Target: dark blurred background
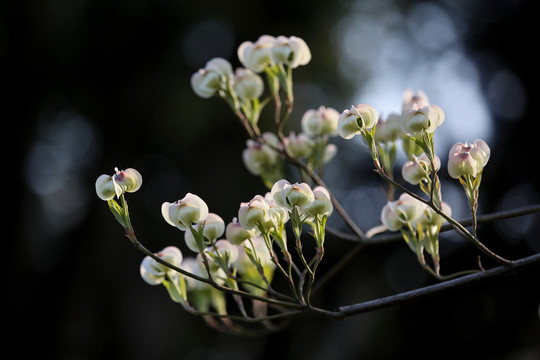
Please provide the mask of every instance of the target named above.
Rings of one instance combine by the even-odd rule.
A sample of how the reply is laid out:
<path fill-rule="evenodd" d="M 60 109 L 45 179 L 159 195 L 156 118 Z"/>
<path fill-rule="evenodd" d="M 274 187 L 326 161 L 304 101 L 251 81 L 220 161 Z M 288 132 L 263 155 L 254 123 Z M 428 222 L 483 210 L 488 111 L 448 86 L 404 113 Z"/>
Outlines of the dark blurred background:
<path fill-rule="evenodd" d="M 443 0 L 437 1 L 391 0 L 231 1 L 139 0 L 123 1 L 83 0 L 41 0 L 0 2 L 0 61 L 4 100 L 6 176 L 10 174 L 9 207 L 14 205 L 16 217 L 3 223 L 12 231 L 5 235 L 8 276 L 4 289 L 6 326 L 5 349 L 16 358 L 65 359 L 243 359 L 386 359 L 407 358 L 540 360 L 540 292 L 538 268 L 412 303 L 336 321 L 309 317 L 295 319 L 281 333 L 246 338 L 217 333 L 170 301 L 164 288 L 147 286 L 138 275 L 142 254 L 134 250 L 94 189 L 95 178 L 116 168 L 138 168 L 144 179 L 142 190 L 127 197 L 139 239 L 154 252 L 173 244 L 188 254 L 179 231 L 166 224 L 160 215 L 161 202 L 177 200 L 190 191 L 202 197 L 212 210 L 229 222 L 236 214 L 239 204 L 266 190 L 260 181 L 245 170 L 240 157 L 247 137 L 225 104 L 217 99 L 196 98 L 189 85 L 190 75 L 216 55 L 239 67 L 235 49 L 244 40 L 254 41 L 263 34 L 303 37 L 312 51 L 312 62 L 294 71 L 296 104 L 288 129 L 298 131 L 302 112 L 324 105 L 341 111 L 357 103 L 373 104 L 382 115 L 400 109 L 402 92 L 409 87 L 425 91 L 432 102 L 442 107 L 447 119 L 438 132 L 437 150 L 443 162 L 443 196 L 459 219 L 468 217 L 464 195 L 454 181 L 448 181 L 444 167 L 449 147 L 456 142 L 484 138 L 493 149 L 481 189 L 481 214 L 539 202 L 536 118 L 533 108 L 538 84 L 538 66 L 534 52 L 537 40 L 534 1 Z M 319 295 L 315 303 L 326 308 L 355 303 L 434 283 L 419 267 L 413 255 L 402 242 L 364 249 Z M 362 142 L 332 139 L 339 146 L 338 155 L 328 167 L 325 179 L 363 230 L 376 225 L 384 197 Z M 538 216 L 529 216 L 480 226 L 479 235 L 489 248 L 511 259 L 540 252 Z M 454 234 L 446 233 L 440 238 L 444 273 L 474 267 L 478 252 Z M 352 242 L 331 238 L 321 274 L 353 248 Z M 329 222 L 337 229 L 347 230 L 335 214 Z M 494 266 L 486 258 L 483 266 Z"/>

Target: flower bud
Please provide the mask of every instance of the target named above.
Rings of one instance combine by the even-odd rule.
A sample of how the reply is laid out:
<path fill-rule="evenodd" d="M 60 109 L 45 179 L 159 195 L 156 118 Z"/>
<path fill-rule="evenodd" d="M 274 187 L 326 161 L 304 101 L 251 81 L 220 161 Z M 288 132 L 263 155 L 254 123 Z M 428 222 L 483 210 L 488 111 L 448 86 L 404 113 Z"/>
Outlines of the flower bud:
<path fill-rule="evenodd" d="M 128 192 L 132 193 L 137 191 L 141 187 L 142 183 L 142 177 L 140 173 L 136 170 L 131 168 L 124 170 L 120 171 L 115 167 L 116 174 L 112 176 L 115 186 L 115 190 L 118 197 L 124 192 Z"/>
<path fill-rule="evenodd" d="M 192 88 L 197 95 L 203 98 L 211 98 L 218 90 L 227 88 L 227 82 L 233 77 L 233 72 L 231 64 L 226 60 L 222 58 L 214 58 L 207 62 L 204 68 L 199 70 L 192 75 L 191 80 L 191 84 Z"/>
<path fill-rule="evenodd" d="M 241 203 L 241 205 L 238 214 L 238 218 L 240 223 L 243 228 L 248 230 L 252 229 L 257 228 L 258 224 L 264 223 L 269 220 L 269 216 L 268 212 L 270 207 L 265 198 L 260 195 L 256 195 L 253 199 L 248 202 Z"/>
<path fill-rule="evenodd" d="M 406 223 L 414 220 L 420 216 L 425 205 L 404 192 L 397 201 L 389 201 L 383 208 L 381 212 L 381 222 L 388 230 L 395 231 L 399 230 Z"/>
<path fill-rule="evenodd" d="M 199 223 L 204 221 L 208 215 L 208 206 L 199 196 L 189 193 L 184 198 L 173 203 L 166 202 L 162 204 L 161 211 L 164 218 L 170 225 L 175 226 L 181 230 L 186 231 L 194 223 Z"/>
<path fill-rule="evenodd" d="M 448 171 L 450 176 L 456 179 L 463 175 L 469 175 L 476 177 L 483 169 L 489 160 L 490 154 L 490 149 L 486 142 L 478 138 L 473 144 L 464 143 L 457 143 L 450 149 L 448 163 Z"/>
<path fill-rule="evenodd" d="M 402 109 L 404 111 L 408 109 L 413 109 L 415 110 L 422 107 L 430 105 L 428 98 L 424 92 L 420 90 L 407 89 L 403 94 Z"/>
<path fill-rule="evenodd" d="M 272 49 L 276 40 L 275 37 L 268 35 L 262 35 L 255 43 L 248 41 L 243 42 L 239 47 L 237 53 L 239 59 L 243 66 L 257 73 L 262 72 L 266 66 L 273 64 L 271 53 Z"/>
<path fill-rule="evenodd" d="M 290 210 L 297 206 L 301 208 L 313 201 L 314 197 L 313 192 L 307 183 L 299 183 L 291 184 L 286 180 L 283 179 L 276 182 L 271 189 L 271 193 L 276 205 L 284 207 Z"/>
<path fill-rule="evenodd" d="M 306 158 L 312 155 L 313 150 L 315 146 L 314 141 L 305 134 L 301 133 L 297 135 L 292 131 L 291 131 L 288 137 L 284 139 L 284 144 L 288 151 L 298 158 Z"/>
<path fill-rule="evenodd" d="M 311 109 L 307 110 L 302 117 L 301 121 L 302 131 L 312 137 L 327 135 L 333 136 L 337 134 L 337 124 L 340 113 L 332 108 L 327 108 L 321 105 L 317 110 Z"/>
<path fill-rule="evenodd" d="M 330 194 L 327 189 L 321 186 L 318 186 L 313 189 L 314 200 L 303 208 L 304 213 L 309 216 L 313 217 L 317 215 L 325 216 L 324 215 L 328 216 L 333 212 L 333 207 Z"/>
<path fill-rule="evenodd" d="M 412 155 L 413 160 L 406 161 L 403 165 L 402 170 L 402 175 L 405 180 L 409 183 L 413 185 L 418 185 L 423 179 L 428 179 L 431 173 L 431 165 L 427 155 L 424 153 L 419 157 Z M 435 154 L 433 162 L 434 162 L 435 171 L 439 170 L 441 165 L 439 157 Z"/>
<path fill-rule="evenodd" d="M 251 100 L 258 98 L 262 95 L 264 88 L 264 84 L 262 79 L 259 75 L 248 69 L 238 68 L 235 72 L 235 76 L 233 88 L 235 93 L 242 99 Z"/>
<path fill-rule="evenodd" d="M 222 236 L 225 231 L 225 226 L 224 222 L 220 216 L 216 214 L 212 213 L 208 213 L 205 221 L 197 224 L 193 227 L 195 231 L 199 231 L 203 226 L 203 236 L 205 241 L 204 244 L 206 247 L 211 242 L 217 239 Z M 199 252 L 200 250 L 193 234 L 191 231 L 186 231 L 184 237 L 187 245 L 189 249 L 195 252 Z"/>
<path fill-rule="evenodd" d="M 249 172 L 254 175 L 260 175 L 266 171 L 275 167 L 280 159 L 279 155 L 273 148 L 266 144 L 260 143 L 248 138 L 246 142 L 246 147 L 242 154 L 242 158 L 245 165 Z M 262 137 L 273 146 L 279 147 L 279 140 L 275 134 L 269 132 L 265 132 Z"/>
<path fill-rule="evenodd" d="M 339 115 L 337 127 L 339 135 L 345 139 L 349 139 L 362 132 L 372 128 L 378 122 L 378 113 L 374 108 L 366 104 L 360 104 L 355 107 L 353 105 L 350 110 L 345 110 Z"/>
<path fill-rule="evenodd" d="M 271 50 L 271 55 L 274 63 L 279 64 L 288 64 L 291 68 L 295 68 L 301 65 L 306 65 L 311 59 L 311 54 L 309 48 L 305 42 L 305 41 L 300 38 L 293 36 L 288 38 L 284 36 L 278 36 L 275 41 Z"/>
<path fill-rule="evenodd" d="M 233 244 L 238 245 L 242 244 L 246 240 L 252 239 L 258 235 L 259 231 L 255 228 L 250 230 L 244 229 L 236 217 L 228 224 L 225 230 L 225 235 L 227 240 Z"/>
<path fill-rule="evenodd" d="M 386 143 L 391 142 L 396 140 L 400 137 L 403 132 L 401 128 L 401 116 L 395 113 L 390 113 L 385 120 L 381 119 L 380 118 L 376 125 L 376 129 L 374 137 L 376 142 L 381 143 Z"/>
<path fill-rule="evenodd" d="M 416 218 L 416 223 L 418 223 L 424 227 L 428 227 L 432 226 L 437 227 L 447 221 L 443 216 L 437 213 L 429 206 L 425 206 L 421 215 L 417 220 Z M 441 203 L 441 209 L 443 213 L 450 217 L 452 214 L 452 210 L 449 204 L 443 201 Z"/>
<path fill-rule="evenodd" d="M 435 105 L 429 105 L 415 109 L 411 108 L 406 109 L 402 114 L 404 131 L 410 134 L 415 134 L 424 131 L 427 133 L 433 133 L 444 121 L 445 116 L 443 110 L 439 107 Z"/>
<path fill-rule="evenodd" d="M 149 256 L 146 256 L 141 263 L 140 268 L 140 274 L 144 281 L 151 285 L 160 285 L 164 280 L 168 273 L 175 273 L 175 271 L 164 265 L 159 263 Z M 177 248 L 173 246 L 169 246 L 154 255 L 173 265 L 178 267 L 181 265 L 183 258 L 181 251 Z"/>
<path fill-rule="evenodd" d="M 287 209 L 281 206 L 276 203 L 271 192 L 267 192 L 264 197 L 267 202 L 269 206 L 269 210 L 268 212 L 270 219 L 263 227 L 267 229 L 273 226 L 278 227 L 280 224 L 285 223 L 289 220 L 289 213 Z"/>
<path fill-rule="evenodd" d="M 137 170 L 130 168 L 121 171 L 115 168 L 115 175 L 109 176 L 104 174 L 97 178 L 96 183 L 95 183 L 97 195 L 103 200 L 110 200 L 115 196 L 120 197 L 123 193 L 128 192 L 133 193 L 140 189 L 142 182 L 142 176 Z"/>

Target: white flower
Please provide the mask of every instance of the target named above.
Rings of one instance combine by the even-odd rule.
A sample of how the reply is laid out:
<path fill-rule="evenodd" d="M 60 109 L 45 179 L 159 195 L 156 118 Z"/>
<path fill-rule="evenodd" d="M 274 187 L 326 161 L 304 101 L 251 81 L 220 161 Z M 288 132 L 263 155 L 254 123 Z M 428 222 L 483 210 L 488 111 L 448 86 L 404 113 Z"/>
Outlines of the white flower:
<path fill-rule="evenodd" d="M 252 238 L 256 237 L 260 232 L 256 229 L 244 229 L 236 217 L 227 225 L 225 231 L 225 236 L 228 241 L 235 245 L 240 245 L 245 241 Z"/>
<path fill-rule="evenodd" d="M 177 272 L 158 262 L 149 256 L 146 256 L 142 261 L 140 267 L 140 274 L 144 281 L 151 285 L 158 285 L 162 283 L 167 275 L 175 274 Z M 181 265 L 183 258 L 181 251 L 177 248 L 173 246 L 169 246 L 154 255 L 177 267 Z"/>
<path fill-rule="evenodd" d="M 442 109 L 436 105 L 429 105 L 419 108 L 408 108 L 403 111 L 402 116 L 404 131 L 410 134 L 416 134 L 422 131 L 429 133 L 433 133 L 444 121 L 445 115 Z"/>
<path fill-rule="evenodd" d="M 130 168 L 121 171 L 115 168 L 115 174 L 111 176 L 104 174 L 98 177 L 95 184 L 96 192 L 101 199 L 106 201 L 111 200 L 115 196 L 120 197 L 123 193 L 128 192 L 133 193 L 140 189 L 142 182 L 142 176 L 137 170 Z"/>
<path fill-rule="evenodd" d="M 315 146 L 315 142 L 309 137 L 305 133 L 301 133 L 297 135 L 292 130 L 288 137 L 284 139 L 284 144 L 288 151 L 298 158 L 308 158 L 313 152 Z"/>
<path fill-rule="evenodd" d="M 360 104 L 355 107 L 354 105 L 349 109 L 342 112 L 339 116 L 337 126 L 339 135 L 345 139 L 349 139 L 375 126 L 378 120 L 378 113 L 374 108 L 366 104 Z"/>
<path fill-rule="evenodd" d="M 490 154 L 490 148 L 484 140 L 478 139 L 472 144 L 464 143 L 457 143 L 449 150 L 448 169 L 449 175 L 456 179 L 463 175 L 471 175 L 475 177 L 481 172 L 489 160 Z"/>
<path fill-rule="evenodd" d="M 309 216 L 313 217 L 317 215 L 325 215 L 329 216 L 333 211 L 333 207 L 330 194 L 327 189 L 321 186 L 318 186 L 313 189 L 314 200 L 306 205 L 303 209 L 304 213 Z"/>
<path fill-rule="evenodd" d="M 257 73 L 262 72 L 266 66 L 273 64 L 273 62 L 271 54 L 272 48 L 276 40 L 275 37 L 268 35 L 262 35 L 255 43 L 248 41 L 243 42 L 239 47 L 237 53 L 239 59 L 243 66 Z"/>
<path fill-rule="evenodd" d="M 422 213 L 413 223 L 415 224 L 419 224 L 424 227 L 433 227 L 437 228 L 440 225 L 447 221 L 443 216 L 437 213 L 429 206 L 424 206 Z M 452 213 L 452 209 L 451 209 L 450 205 L 443 201 L 441 203 L 441 209 L 443 213 L 450 217 L 451 217 Z"/>
<path fill-rule="evenodd" d="M 226 60 L 222 58 L 214 58 L 207 62 L 204 68 L 199 70 L 192 75 L 191 80 L 191 84 L 192 88 L 197 95 L 203 98 L 211 98 L 218 90 L 227 88 L 227 84 L 233 77 L 233 72 L 231 64 Z"/>
<path fill-rule="evenodd" d="M 376 142 L 383 143 L 387 143 L 399 139 L 403 131 L 401 127 L 401 116 L 395 113 L 391 113 L 384 120 L 380 118 L 376 125 L 376 129 L 374 137 Z"/>
<path fill-rule="evenodd" d="M 238 68 L 235 72 L 234 83 L 233 87 L 234 91 L 239 97 L 243 99 L 252 100 L 261 96 L 263 92 L 264 88 L 264 84 L 262 79 L 259 75 L 248 69 Z"/>
<path fill-rule="evenodd" d="M 429 160 L 426 154 L 422 153 L 420 157 L 415 156 L 414 154 L 412 155 L 413 159 L 405 162 L 402 167 L 402 175 L 405 180 L 409 183 L 415 185 L 419 184 L 422 180 L 426 179 L 430 176 L 431 172 L 431 165 Z M 435 155 L 433 160 L 435 171 L 439 170 L 441 165 L 439 157 Z"/>
<path fill-rule="evenodd" d="M 297 206 L 302 208 L 314 200 L 314 194 L 308 184 L 304 183 L 300 183 L 290 184 L 287 180 L 283 179 L 276 182 L 271 189 L 271 193 L 274 200 L 277 205 L 284 207 L 290 210 Z"/>
<path fill-rule="evenodd" d="M 408 222 L 413 221 L 421 215 L 425 205 L 404 192 L 397 201 L 389 201 L 383 208 L 381 212 L 381 222 L 388 230 L 395 231 L 399 230 L 404 225 Z"/>
<path fill-rule="evenodd" d="M 208 206 L 199 196 L 189 193 L 182 199 L 174 202 L 174 203 L 164 202 L 161 207 L 162 215 L 167 223 L 184 231 L 188 229 L 194 223 L 199 223 L 204 221 L 208 215 Z"/>
<path fill-rule="evenodd" d="M 238 218 L 240 223 L 243 228 L 248 230 L 256 228 L 259 224 L 266 223 L 270 219 L 269 215 L 269 211 L 270 207 L 268 203 L 262 195 L 256 195 L 253 199 L 248 202 L 241 203 L 240 208 L 238 214 Z"/>
<path fill-rule="evenodd" d="M 275 41 L 271 50 L 271 55 L 274 63 L 279 64 L 286 64 L 293 68 L 295 68 L 301 65 L 306 65 L 311 59 L 311 54 L 309 48 L 305 42 L 305 41 L 300 38 L 294 36 L 288 37 L 282 36 L 278 36 Z"/>
<path fill-rule="evenodd" d="M 242 157 L 244 164 L 250 173 L 254 175 L 259 175 L 275 167 L 280 159 L 279 154 L 270 146 L 264 143 L 260 143 L 249 138 L 246 142 L 246 147 L 242 153 Z M 263 135 L 264 140 L 277 148 L 279 147 L 279 140 L 275 134 L 266 131 Z"/>
<path fill-rule="evenodd" d="M 303 115 L 301 121 L 302 131 L 311 136 L 319 136 L 328 135 L 333 136 L 337 134 L 337 124 L 340 113 L 338 111 L 332 108 L 327 108 L 321 105 L 317 110 L 313 109 L 307 110 Z"/>
<path fill-rule="evenodd" d="M 425 93 L 420 90 L 406 89 L 403 94 L 402 105 L 402 110 L 404 111 L 407 109 L 417 109 L 426 106 L 430 105 L 429 100 Z"/>

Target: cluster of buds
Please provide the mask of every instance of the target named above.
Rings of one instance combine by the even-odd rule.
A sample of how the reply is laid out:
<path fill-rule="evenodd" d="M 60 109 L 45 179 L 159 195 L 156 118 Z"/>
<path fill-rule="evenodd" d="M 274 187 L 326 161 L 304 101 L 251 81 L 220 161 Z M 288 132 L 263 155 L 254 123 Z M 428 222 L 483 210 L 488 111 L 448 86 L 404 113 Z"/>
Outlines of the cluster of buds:
<path fill-rule="evenodd" d="M 206 63 L 205 67 L 200 69 L 191 76 L 191 85 L 195 94 L 203 98 L 209 98 L 217 96 L 226 101 L 233 110 L 237 113 L 243 113 L 249 123 L 255 126 L 258 121 L 262 107 L 259 100 L 264 90 L 264 83 L 261 77 L 249 69 L 239 67 L 235 71 L 228 60 L 221 58 L 213 58 Z"/>
<path fill-rule="evenodd" d="M 428 268 L 423 259 L 423 253 L 425 249 L 432 257 L 435 268 L 432 272 L 439 277 L 438 235 L 442 221 L 451 219 L 449 205 L 442 201 L 441 184 L 438 175 L 441 165 L 440 158 L 435 154 L 434 133 L 444 122 L 445 116 L 441 108 L 430 103 L 424 92 L 408 89 L 403 95 L 401 114 L 391 113 L 385 120 L 378 118 L 377 110 L 366 104 L 357 105 L 343 111 L 338 119 L 338 132 L 343 139 L 350 139 L 357 135 L 362 135 L 372 156 L 377 172 L 388 181 L 388 204 L 382 209 L 381 220 L 384 228 L 394 231 L 400 230 L 406 242 L 417 255 L 422 265 Z M 458 143 L 451 148 L 448 160 L 448 172 L 451 177 L 458 179 L 465 189 L 473 215 L 473 230 L 476 226 L 475 221 L 478 200 L 478 189 L 480 184 L 482 171 L 490 156 L 489 146 L 482 140 L 477 140 L 473 143 Z M 429 199 L 421 202 L 405 192 L 398 200 L 394 200 L 394 189 L 401 186 L 393 180 L 392 168 L 396 158 L 396 143 L 398 139 L 402 141 L 404 151 L 408 159 L 401 167 L 402 178 L 408 184 L 417 185 Z M 475 235 L 469 234 L 469 238 L 476 242 Z"/>
<path fill-rule="evenodd" d="M 335 109 L 321 106 L 317 109 L 310 109 L 305 112 L 302 118 L 302 131 L 297 134 L 293 131 L 281 141 L 274 133 L 264 132 L 258 140 L 248 139 L 242 155 L 243 162 L 250 173 L 260 177 L 265 185 L 269 188 L 278 180 L 284 177 L 284 162 L 279 153 L 285 151 L 297 159 L 304 161 L 308 167 L 322 173 L 324 167 L 337 153 L 337 145 L 329 143 L 329 138 L 337 136 L 337 126 L 339 114 Z"/>
<path fill-rule="evenodd" d="M 258 136 L 259 132 L 257 124 L 262 110 L 269 99 L 260 100 L 264 90 L 264 82 L 259 74 L 265 71 L 271 95 L 275 97 L 281 88 L 285 89 L 288 97 L 292 99 L 292 79 L 291 70 L 301 65 L 306 65 L 311 59 L 311 53 L 305 41 L 295 36 L 290 37 L 263 35 L 255 42 L 245 41 L 238 47 L 237 54 L 239 61 L 243 66 L 234 70 L 230 62 L 222 58 L 214 58 L 208 61 L 205 66 L 193 74 L 191 78 L 191 85 L 195 93 L 202 98 L 217 96 L 226 101 L 237 115 L 245 119 L 245 125 L 251 136 Z"/>
<path fill-rule="evenodd" d="M 299 230 L 304 223 L 310 224 L 316 233 L 320 233 L 320 227 L 333 210 L 330 194 L 326 188 L 318 186 L 312 189 L 307 183 L 289 183 L 285 178 L 274 183 L 270 191 L 263 196 L 258 194 L 248 202 L 242 202 L 238 214 L 238 220 L 242 230 L 241 237 L 249 235 L 243 231 L 251 231 L 252 236 L 261 234 L 266 237 L 272 236 L 283 251 L 287 251 L 286 236 L 283 225 L 292 219 L 294 229 Z M 316 236 L 318 246 L 322 247 L 324 240 L 324 235 L 319 237 Z M 298 231 L 294 234 L 299 236 Z"/>
<path fill-rule="evenodd" d="M 246 41 L 240 45 L 237 52 L 240 62 L 247 68 L 257 73 L 263 72 L 268 68 L 285 65 L 293 69 L 301 65 L 306 65 L 311 59 L 311 53 L 305 41 L 295 36 L 288 37 L 282 36 L 275 37 L 268 35 L 262 35 L 256 42 Z"/>
<path fill-rule="evenodd" d="M 439 213 L 429 206 L 406 193 L 402 193 L 398 200 L 390 201 L 382 208 L 381 215 L 381 222 L 389 231 L 401 231 L 403 238 L 412 251 L 416 254 L 419 261 L 423 267 L 429 270 L 423 255 L 424 249 L 431 257 L 434 265 L 433 274 L 440 277 L 439 268 L 439 243 L 438 236 L 442 224 L 446 221 L 446 217 Z M 451 208 L 446 202 L 442 201 L 440 211 L 449 218 L 452 213 Z"/>
<path fill-rule="evenodd" d="M 268 248 L 261 248 L 259 244 L 263 241 L 259 233 L 239 228 L 236 218 L 227 225 L 219 215 L 208 211 L 208 206 L 199 196 L 189 193 L 182 199 L 172 203 L 166 202 L 162 204 L 162 215 L 166 222 L 184 232 L 185 245 L 196 255 L 184 259 L 183 270 L 209 281 L 205 282 L 193 277 L 186 277 L 185 294 L 182 298 L 186 307 L 191 306 L 200 312 L 206 312 L 212 309 L 221 314 L 227 313 L 225 292 L 219 291 L 211 284 L 225 285 L 232 288 L 237 287 L 236 282 L 238 275 L 248 291 L 255 292 L 262 295 L 261 290 L 269 286 L 269 281 L 272 277 L 275 266 L 270 260 L 270 254 Z M 152 260 L 142 260 L 148 262 Z"/>
<path fill-rule="evenodd" d="M 490 148 L 484 140 L 478 139 L 471 144 L 467 143 L 457 143 L 449 150 L 448 165 L 448 172 L 451 177 L 459 180 L 466 193 L 474 220 L 477 209 L 478 205 L 479 188 L 481 183 L 483 170 L 489 160 L 490 154 Z"/>
<path fill-rule="evenodd" d="M 337 145 L 329 143 L 329 138 L 337 136 L 337 128 L 339 113 L 334 109 L 329 107 L 321 106 L 317 109 L 309 109 L 302 115 L 301 124 L 302 131 L 298 134 L 292 131 L 290 132 L 289 136 L 284 139 L 284 145 L 287 149 L 295 158 L 304 160 L 307 166 L 321 173 L 324 167 L 337 153 Z"/>

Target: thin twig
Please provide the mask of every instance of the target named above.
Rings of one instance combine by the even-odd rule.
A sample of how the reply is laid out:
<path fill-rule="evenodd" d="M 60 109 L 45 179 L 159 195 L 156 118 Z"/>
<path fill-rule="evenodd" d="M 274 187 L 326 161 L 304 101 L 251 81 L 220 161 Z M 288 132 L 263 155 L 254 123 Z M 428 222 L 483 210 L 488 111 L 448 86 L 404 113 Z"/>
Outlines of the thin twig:
<path fill-rule="evenodd" d="M 334 311 L 330 311 L 322 309 L 310 308 L 310 311 L 325 317 L 341 320 L 350 316 L 368 312 L 387 307 L 411 302 L 431 296 L 439 294 L 483 281 L 489 280 L 521 270 L 530 267 L 540 265 L 540 253 L 514 261 L 511 265 L 501 266 L 484 271 L 436 284 L 386 297 L 350 305 L 342 306 Z"/>
<path fill-rule="evenodd" d="M 356 242 L 359 242 L 366 245 L 373 245 L 384 244 L 397 241 L 402 240 L 402 236 L 400 232 L 392 233 L 387 233 L 383 235 L 377 235 L 363 239 L 353 234 L 326 227 L 327 234 L 339 239 Z M 477 217 L 477 223 L 485 223 L 517 217 L 528 215 L 540 212 L 540 204 L 527 206 L 481 215 Z M 473 223 L 471 218 L 458 220 L 459 223 L 464 226 L 469 226 Z M 454 228 L 448 223 L 446 223 L 441 226 L 441 232 L 451 230 Z"/>

